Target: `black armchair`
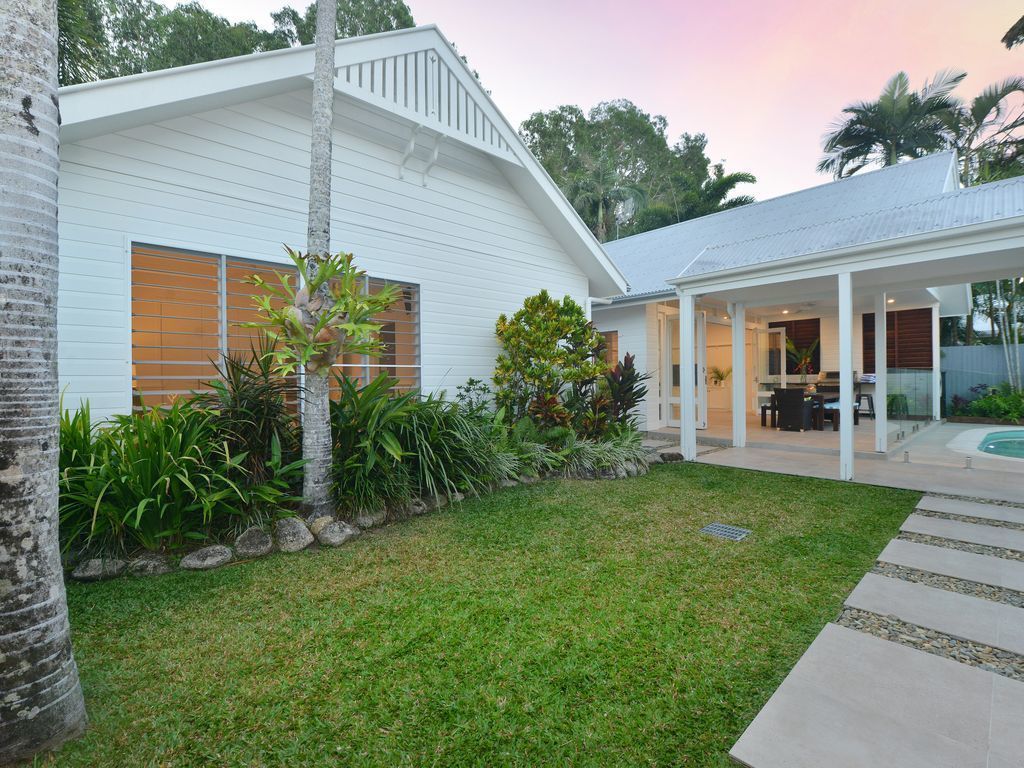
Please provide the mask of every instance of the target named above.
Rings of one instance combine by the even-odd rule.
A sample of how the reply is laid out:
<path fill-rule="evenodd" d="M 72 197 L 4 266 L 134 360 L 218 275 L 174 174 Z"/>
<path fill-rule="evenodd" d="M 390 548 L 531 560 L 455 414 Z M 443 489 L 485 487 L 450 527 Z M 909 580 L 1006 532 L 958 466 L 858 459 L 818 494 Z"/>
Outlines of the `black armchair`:
<path fill-rule="evenodd" d="M 791 389 L 775 388 L 774 392 L 778 414 L 778 428 L 787 431 L 803 431 L 812 429 L 814 424 L 814 411 L 817 406 L 816 402 L 806 400 L 803 389 Z"/>

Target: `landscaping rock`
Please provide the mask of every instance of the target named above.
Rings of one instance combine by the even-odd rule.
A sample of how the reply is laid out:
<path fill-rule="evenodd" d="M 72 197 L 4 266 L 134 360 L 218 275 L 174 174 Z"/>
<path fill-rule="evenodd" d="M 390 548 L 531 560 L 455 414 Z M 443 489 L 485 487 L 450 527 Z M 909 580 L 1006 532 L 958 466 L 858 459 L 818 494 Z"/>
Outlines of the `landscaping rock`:
<path fill-rule="evenodd" d="M 421 499 L 413 499 L 409 505 L 409 514 L 415 516 L 423 515 L 430 511 L 429 505 Z"/>
<path fill-rule="evenodd" d="M 347 541 L 356 537 L 360 534 L 360 529 L 341 521 L 329 521 L 326 525 L 319 527 L 315 535 L 318 543 L 324 546 L 337 547 L 342 545 Z"/>
<path fill-rule="evenodd" d="M 659 464 L 664 463 L 664 458 L 660 452 L 654 451 L 649 454 L 648 459 L 648 464 Z"/>
<path fill-rule="evenodd" d="M 625 473 L 628 477 L 633 477 L 637 476 L 638 472 L 638 468 L 636 463 L 631 461 L 627 461 L 623 466 Z"/>
<path fill-rule="evenodd" d="M 247 559 L 265 556 L 273 550 L 273 541 L 270 535 L 261 528 L 254 526 L 246 530 L 236 539 L 234 546 L 236 555 L 242 559 Z"/>
<path fill-rule="evenodd" d="M 336 520 L 332 516 L 324 515 L 313 520 L 309 525 L 310 532 L 316 537 L 318 537 L 320 531 Z"/>
<path fill-rule="evenodd" d="M 500 487 L 505 488 L 516 487 L 521 483 L 514 479 L 509 478 L 505 478 L 500 481 Z"/>
<path fill-rule="evenodd" d="M 224 565 L 232 560 L 232 551 L 225 545 L 212 545 L 192 552 L 182 558 L 179 564 L 181 568 L 188 570 L 208 570 Z"/>
<path fill-rule="evenodd" d="M 449 497 L 449 503 L 458 503 L 464 501 L 465 497 L 462 493 L 458 492 L 453 492 Z"/>
<path fill-rule="evenodd" d="M 314 542 L 314 537 L 304 522 L 295 516 L 277 520 L 275 527 L 275 534 L 279 550 L 288 553 L 301 551 Z"/>
<path fill-rule="evenodd" d="M 519 478 L 519 482 L 524 485 L 531 485 L 539 482 L 539 477 L 523 474 Z"/>
<path fill-rule="evenodd" d="M 366 512 L 359 514 L 355 520 L 355 525 L 361 529 L 367 529 L 377 527 L 383 525 L 387 519 L 387 514 L 386 510 L 380 510 L 373 512 Z"/>
<path fill-rule="evenodd" d="M 668 463 L 681 462 L 684 460 L 681 452 L 669 451 L 659 453 L 662 459 L 662 461 Z"/>
<path fill-rule="evenodd" d="M 165 557 L 154 553 L 147 553 L 131 561 L 127 568 L 130 574 L 137 576 L 155 576 L 170 573 L 173 569 Z"/>
<path fill-rule="evenodd" d="M 124 560 L 112 558 L 93 558 L 84 561 L 75 568 L 71 575 L 75 580 L 86 582 L 98 581 L 113 578 L 125 572 L 128 564 Z"/>

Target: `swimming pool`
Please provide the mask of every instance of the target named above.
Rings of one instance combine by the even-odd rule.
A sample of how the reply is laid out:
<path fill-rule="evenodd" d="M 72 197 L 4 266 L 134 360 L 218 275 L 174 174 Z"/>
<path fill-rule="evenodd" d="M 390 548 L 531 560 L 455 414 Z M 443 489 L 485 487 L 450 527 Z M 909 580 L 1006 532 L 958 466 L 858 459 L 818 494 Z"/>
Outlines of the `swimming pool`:
<path fill-rule="evenodd" d="M 999 456 L 1024 459 L 1024 429 L 1017 429 L 988 433 L 978 447 L 979 451 Z"/>

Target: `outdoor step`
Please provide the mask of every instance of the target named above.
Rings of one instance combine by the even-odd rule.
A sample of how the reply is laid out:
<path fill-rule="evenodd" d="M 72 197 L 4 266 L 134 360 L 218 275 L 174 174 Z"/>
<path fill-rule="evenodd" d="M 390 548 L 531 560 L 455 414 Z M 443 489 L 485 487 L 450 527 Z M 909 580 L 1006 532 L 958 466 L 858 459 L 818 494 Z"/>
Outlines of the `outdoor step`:
<path fill-rule="evenodd" d="M 897 539 L 890 541 L 878 558 L 880 561 L 961 579 L 1024 592 L 1024 562 L 912 542 Z"/>
<path fill-rule="evenodd" d="M 1012 507 L 969 501 L 931 496 L 924 496 L 918 504 L 916 508 L 935 512 L 1022 524 L 1024 524 L 1024 508 Z"/>
<path fill-rule="evenodd" d="M 846 600 L 846 606 L 898 619 L 962 639 L 969 640 L 1024 655 L 1024 609 L 971 596 L 948 591 L 868 572 Z"/>
<path fill-rule="evenodd" d="M 911 514 L 901 527 L 901 531 L 914 533 L 994 547 L 998 547 L 1018 551 L 1024 551 L 1024 531 L 1008 528 L 992 526 L 934 517 Z"/>
<path fill-rule="evenodd" d="M 862 768 L 866 766 L 899 766 L 903 768 L 987 768 L 1016 765 L 1024 751 L 1024 730 L 1018 726 L 1024 717 L 1024 683 L 830 623 L 820 634 L 729 753 L 739 763 L 754 768 Z"/>

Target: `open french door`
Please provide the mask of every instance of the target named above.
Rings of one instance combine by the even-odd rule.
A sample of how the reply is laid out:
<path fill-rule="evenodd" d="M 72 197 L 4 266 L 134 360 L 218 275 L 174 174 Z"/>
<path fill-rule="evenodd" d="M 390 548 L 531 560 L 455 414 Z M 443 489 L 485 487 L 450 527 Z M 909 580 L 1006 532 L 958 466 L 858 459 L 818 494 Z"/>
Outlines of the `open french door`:
<path fill-rule="evenodd" d="M 664 374 L 662 384 L 663 406 L 667 427 L 680 427 L 681 397 L 680 340 L 678 315 L 665 317 L 662 347 L 664 358 L 662 368 Z M 708 401 L 707 393 L 706 358 L 707 347 L 706 340 L 706 312 L 698 310 L 695 314 L 695 368 L 692 379 L 686 377 L 695 388 L 696 410 L 696 424 L 698 429 L 706 429 Z"/>

